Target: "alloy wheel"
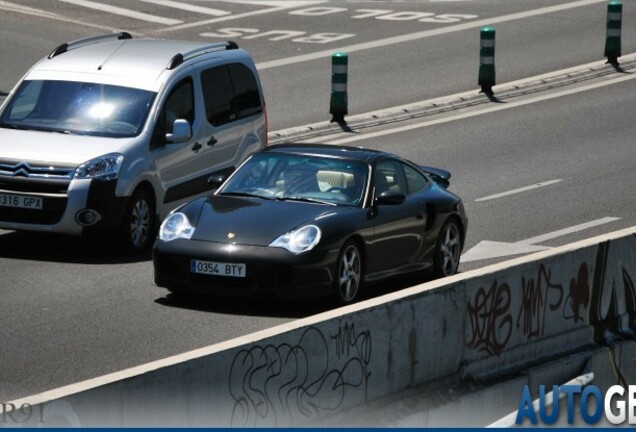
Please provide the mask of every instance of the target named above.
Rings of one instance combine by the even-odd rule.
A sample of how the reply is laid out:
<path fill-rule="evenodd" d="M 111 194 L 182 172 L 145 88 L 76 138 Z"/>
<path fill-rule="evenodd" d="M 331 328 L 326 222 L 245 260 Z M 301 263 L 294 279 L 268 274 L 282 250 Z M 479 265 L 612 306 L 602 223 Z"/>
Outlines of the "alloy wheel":
<path fill-rule="evenodd" d="M 151 228 L 150 223 L 151 225 L 150 207 L 145 199 L 139 199 L 135 204 L 132 210 L 130 222 L 130 240 L 132 245 L 137 248 L 141 247 L 147 240 Z"/>
<path fill-rule="evenodd" d="M 360 287 L 361 275 L 361 263 L 360 254 L 356 246 L 352 244 L 349 244 L 341 255 L 339 266 L 339 291 L 341 299 L 345 302 L 351 302 L 356 296 Z"/>
<path fill-rule="evenodd" d="M 461 246 L 459 229 L 455 223 L 451 222 L 446 225 L 441 237 L 440 250 L 440 261 L 441 267 L 440 269 L 443 276 L 449 276 L 456 273 L 459 263 Z"/>

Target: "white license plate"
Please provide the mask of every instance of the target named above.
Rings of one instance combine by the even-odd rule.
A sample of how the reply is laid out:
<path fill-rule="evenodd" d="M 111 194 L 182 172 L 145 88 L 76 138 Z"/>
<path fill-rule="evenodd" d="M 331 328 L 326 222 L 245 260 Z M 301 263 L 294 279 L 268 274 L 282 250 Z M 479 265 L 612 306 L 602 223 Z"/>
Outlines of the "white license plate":
<path fill-rule="evenodd" d="M 0 206 L 5 207 L 23 208 L 41 210 L 43 207 L 43 197 L 32 196 L 16 195 L 10 194 L 0 193 Z"/>
<path fill-rule="evenodd" d="M 243 263 L 230 263 L 214 262 L 195 260 L 191 260 L 191 272 L 193 273 L 233 277 L 246 277 L 246 265 Z"/>

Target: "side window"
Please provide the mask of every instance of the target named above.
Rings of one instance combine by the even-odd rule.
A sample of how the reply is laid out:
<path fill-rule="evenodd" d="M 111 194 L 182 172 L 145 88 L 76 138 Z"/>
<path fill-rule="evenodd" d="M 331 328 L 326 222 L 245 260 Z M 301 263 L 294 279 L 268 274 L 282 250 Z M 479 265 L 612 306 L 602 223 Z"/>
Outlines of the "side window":
<path fill-rule="evenodd" d="M 164 105 L 162 116 L 165 122 L 166 129 L 166 133 L 171 133 L 174 120 L 181 119 L 186 119 L 192 126 L 194 119 L 194 100 L 193 83 L 191 78 L 186 78 L 177 85 L 171 92 Z"/>
<path fill-rule="evenodd" d="M 426 187 L 427 181 L 425 177 L 417 171 L 411 167 L 407 165 L 403 165 L 406 181 L 408 188 L 408 193 L 412 194 Z"/>
<path fill-rule="evenodd" d="M 172 133 L 173 124 L 175 119 L 186 119 L 192 126 L 195 112 L 194 103 L 194 95 L 192 78 L 188 77 L 179 82 L 171 91 L 166 100 L 161 110 L 153 136 L 153 148 L 165 144 L 165 133 Z"/>
<path fill-rule="evenodd" d="M 406 195 L 407 191 L 404 182 L 402 168 L 400 163 L 393 161 L 381 161 L 376 166 L 374 177 L 375 197 L 386 191 L 390 191 L 404 194 Z"/>
<path fill-rule="evenodd" d="M 238 118 L 244 118 L 262 112 L 261 100 L 257 82 L 255 77 L 251 70 L 246 66 L 238 63 L 228 65 L 232 80 L 235 96 L 235 100 Z"/>
<path fill-rule="evenodd" d="M 40 97 L 42 88 L 43 81 L 25 81 L 22 85 L 23 88 L 18 92 L 19 96 L 12 102 L 7 118 L 11 120 L 23 120 L 34 111 Z"/>
<path fill-rule="evenodd" d="M 234 105 L 234 93 L 228 67 L 225 65 L 204 70 L 201 74 L 201 80 L 205 104 L 206 116 L 208 122 L 214 126 L 219 126 L 230 122 L 236 119 L 236 109 Z"/>

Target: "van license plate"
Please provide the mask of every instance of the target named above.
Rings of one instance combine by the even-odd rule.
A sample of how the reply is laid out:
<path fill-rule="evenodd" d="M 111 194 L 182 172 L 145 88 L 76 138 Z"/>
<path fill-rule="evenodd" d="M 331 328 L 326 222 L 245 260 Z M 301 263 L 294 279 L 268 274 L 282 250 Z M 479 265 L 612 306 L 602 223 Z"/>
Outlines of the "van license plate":
<path fill-rule="evenodd" d="M 31 209 L 41 210 L 43 207 L 43 197 L 32 196 L 16 195 L 10 194 L 0 193 L 0 206 L 5 207 L 9 207 Z"/>
<path fill-rule="evenodd" d="M 243 263 L 230 263 L 214 262 L 195 260 L 191 260 L 191 273 L 214 275 L 217 276 L 239 277 L 246 278 L 246 265 Z"/>

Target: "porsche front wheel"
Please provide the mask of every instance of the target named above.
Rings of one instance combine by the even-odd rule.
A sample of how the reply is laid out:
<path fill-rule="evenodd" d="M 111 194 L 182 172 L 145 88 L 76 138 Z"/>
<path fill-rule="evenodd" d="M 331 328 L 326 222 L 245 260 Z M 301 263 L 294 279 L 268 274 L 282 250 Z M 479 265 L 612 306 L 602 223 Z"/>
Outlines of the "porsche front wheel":
<path fill-rule="evenodd" d="M 362 282 L 362 256 L 359 248 L 355 242 L 347 242 L 343 247 L 340 252 L 337 264 L 337 271 L 334 283 L 334 290 L 337 303 L 342 304 L 349 304 L 356 300 L 359 295 Z"/>

